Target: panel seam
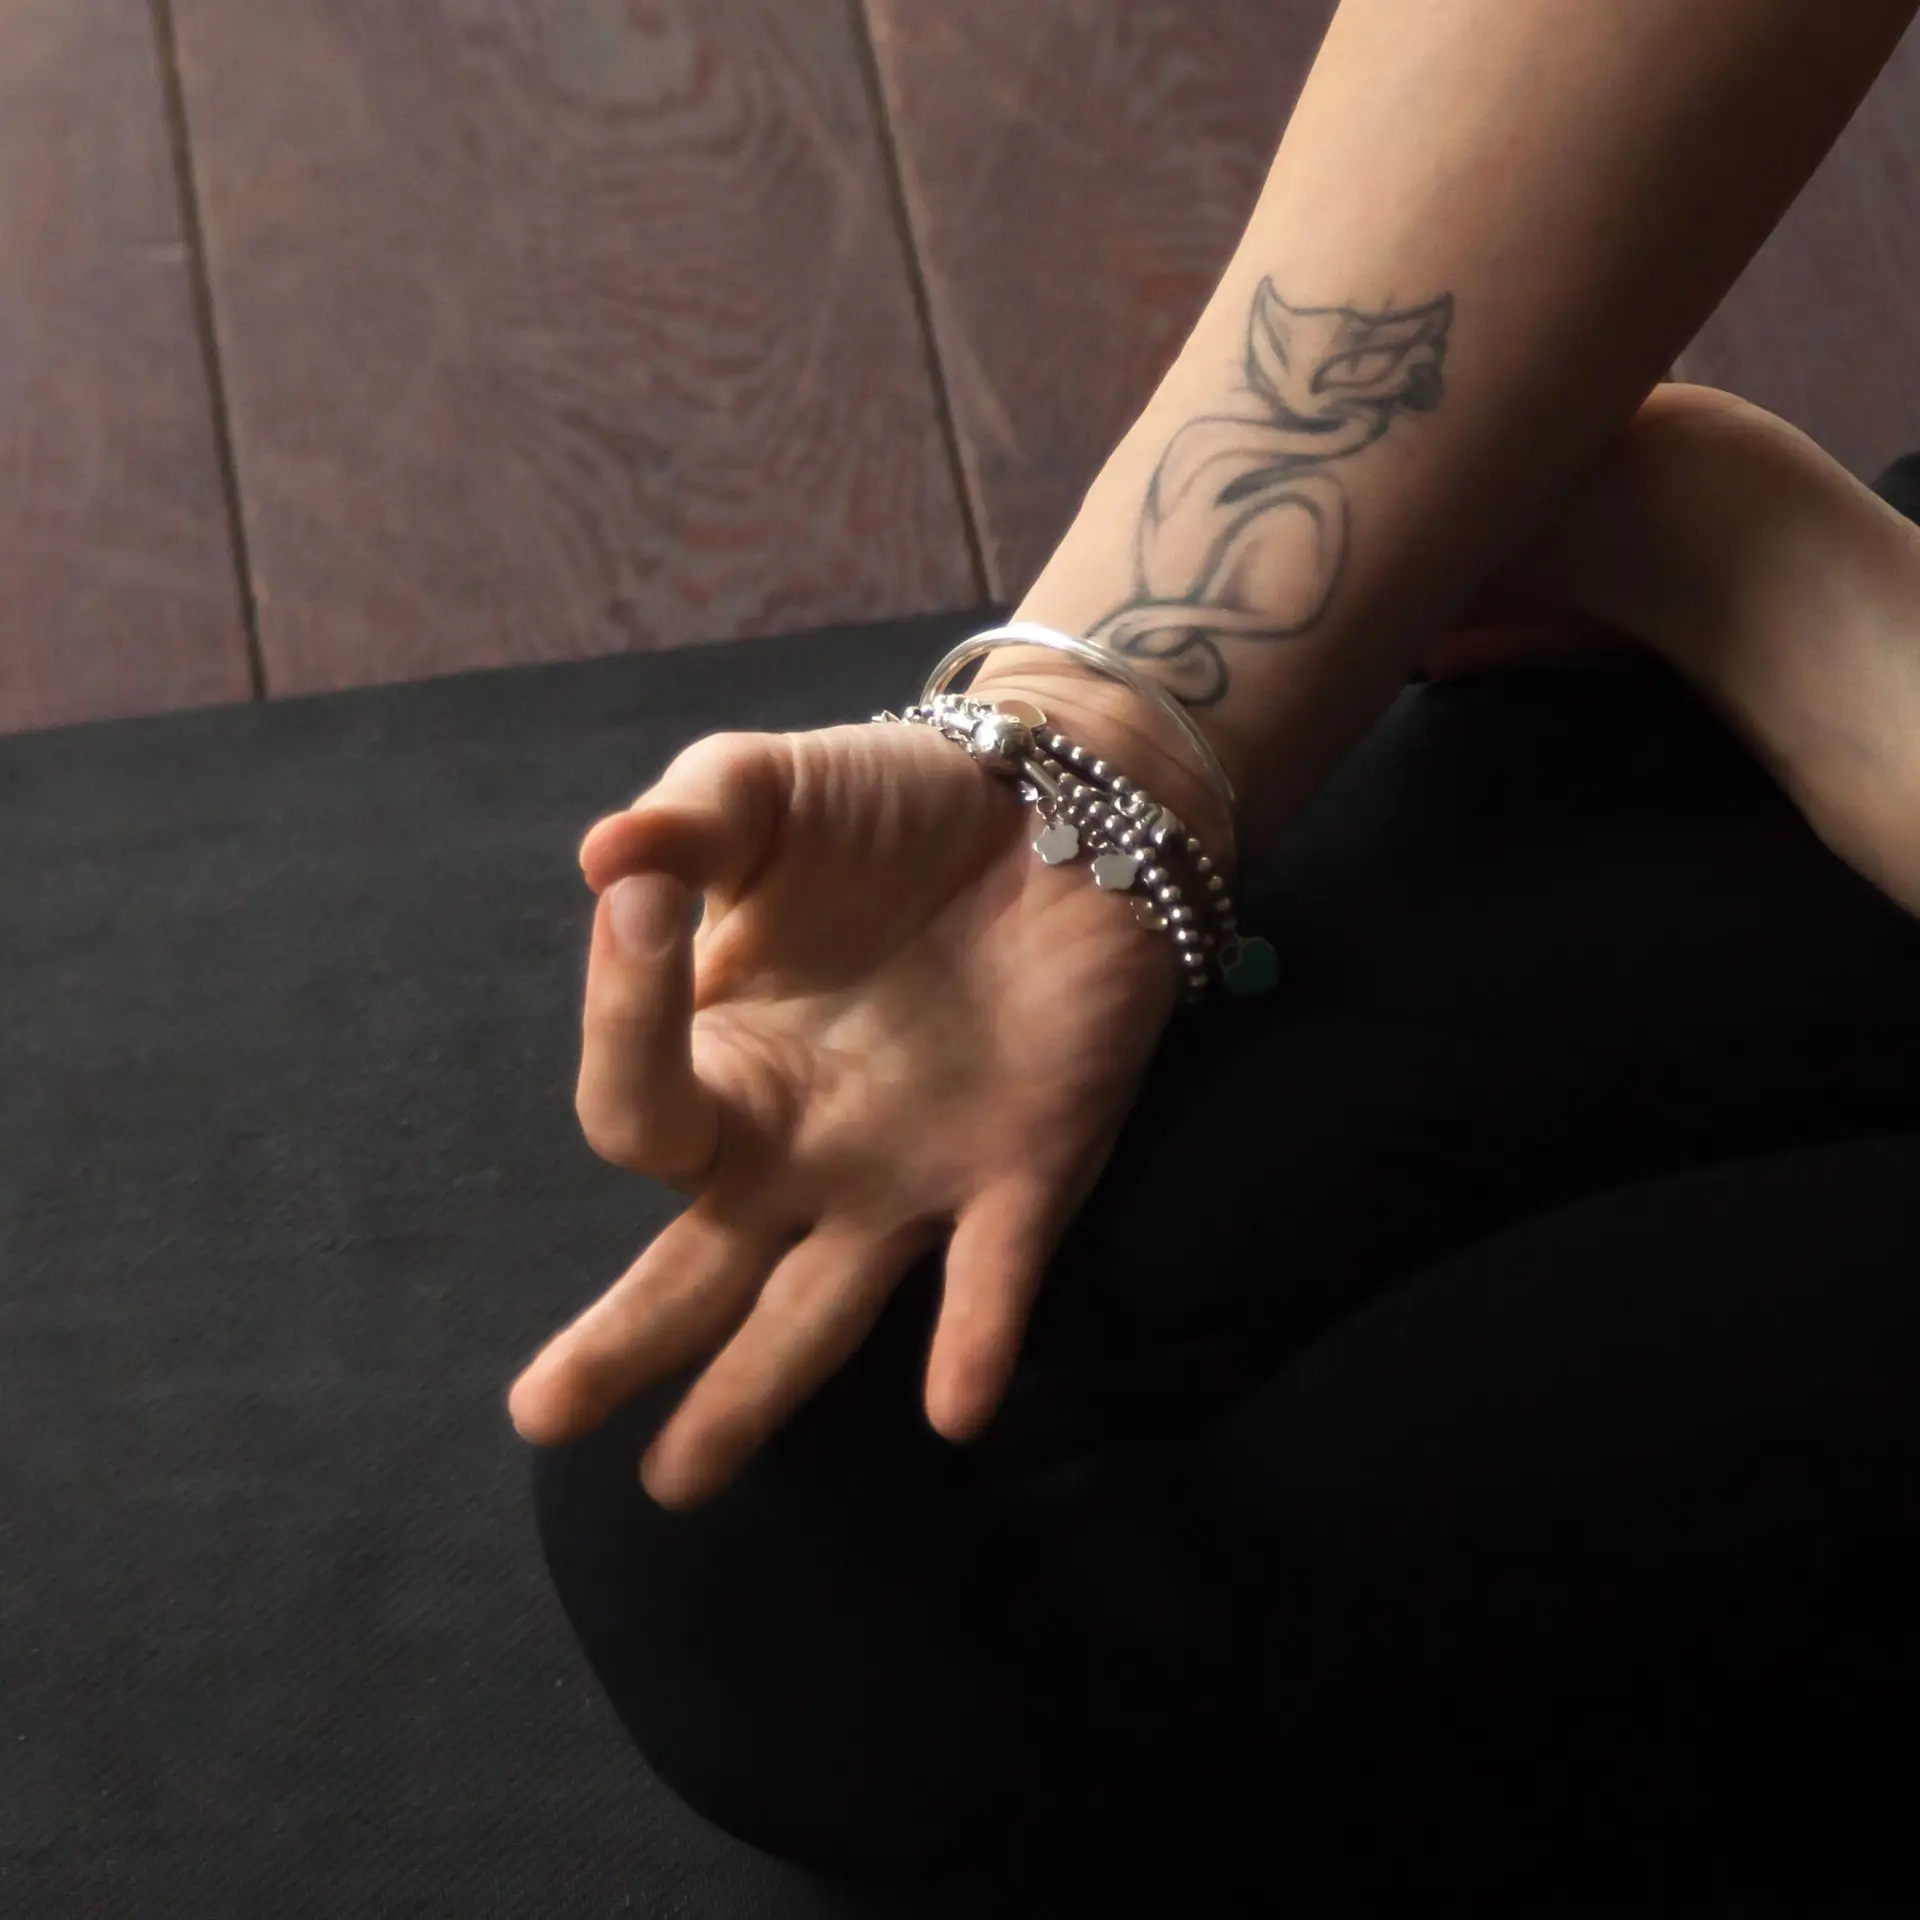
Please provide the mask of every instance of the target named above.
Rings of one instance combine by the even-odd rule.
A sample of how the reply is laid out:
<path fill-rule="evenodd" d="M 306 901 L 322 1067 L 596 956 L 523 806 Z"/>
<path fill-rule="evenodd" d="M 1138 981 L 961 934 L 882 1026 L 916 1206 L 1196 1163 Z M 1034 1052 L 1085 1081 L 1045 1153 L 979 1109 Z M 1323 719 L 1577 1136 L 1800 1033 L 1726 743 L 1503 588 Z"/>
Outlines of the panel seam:
<path fill-rule="evenodd" d="M 179 69 L 171 0 L 150 0 L 150 13 L 175 180 L 179 219 L 186 252 L 195 326 L 209 402 L 216 460 L 243 630 L 252 699 L 265 701 L 267 693 L 252 565 L 242 503 L 231 416 L 219 343 L 189 121 Z"/>

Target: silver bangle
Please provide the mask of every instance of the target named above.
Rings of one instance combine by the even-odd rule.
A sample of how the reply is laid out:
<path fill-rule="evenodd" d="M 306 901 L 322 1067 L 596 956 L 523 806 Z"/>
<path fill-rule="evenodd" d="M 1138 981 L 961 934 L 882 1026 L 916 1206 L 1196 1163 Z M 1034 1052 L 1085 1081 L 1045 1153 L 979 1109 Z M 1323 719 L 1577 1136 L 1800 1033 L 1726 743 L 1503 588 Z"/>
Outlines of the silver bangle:
<path fill-rule="evenodd" d="M 1031 622 L 1017 622 L 976 634 L 957 644 L 934 666 L 919 699 L 926 706 L 944 694 L 965 667 L 1006 644 L 1028 644 L 1066 653 L 1104 676 L 1128 686 L 1169 713 L 1187 737 L 1224 808 L 1230 855 L 1238 869 L 1238 804 L 1233 785 L 1220 758 L 1187 711 L 1160 683 L 1094 642 Z"/>

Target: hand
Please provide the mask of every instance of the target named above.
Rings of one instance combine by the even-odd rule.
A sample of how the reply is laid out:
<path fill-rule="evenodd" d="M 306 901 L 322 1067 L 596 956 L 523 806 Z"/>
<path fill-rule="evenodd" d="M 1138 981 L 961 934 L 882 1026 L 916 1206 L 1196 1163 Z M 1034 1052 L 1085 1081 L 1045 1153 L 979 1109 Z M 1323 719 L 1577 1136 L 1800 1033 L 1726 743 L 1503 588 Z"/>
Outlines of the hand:
<path fill-rule="evenodd" d="M 1726 484 L 1728 458 L 1742 465 L 1739 445 L 1720 446 L 1730 422 L 1736 434 L 1780 424 L 1730 393 L 1685 383 L 1662 382 L 1649 394 L 1631 420 L 1420 663 L 1431 679 L 1444 680 L 1514 665 L 1607 654 L 1659 651 L 1655 634 L 1671 594 L 1660 576 L 1670 572 L 1675 543 L 1670 508 L 1664 514 L 1653 505 L 1653 490 L 1670 493 L 1697 473 L 1702 440 L 1715 458 L 1706 470 L 1708 479 Z"/>
<path fill-rule="evenodd" d="M 695 1197 L 611 1288 L 537 1355 L 511 1389 L 509 1413 L 524 1438 L 549 1445 L 586 1433 L 647 1384 L 708 1361 L 645 1455 L 642 1480 L 661 1505 L 687 1508 L 715 1494 L 860 1345 L 905 1269 L 952 1230 L 925 1390 L 932 1425 L 956 1441 L 979 1431 L 1003 1397 L 1048 1258 L 1106 1160 L 1177 997 L 1177 973 L 1165 936 L 1139 928 L 1123 901 L 1092 886 L 1083 863 L 1048 869 L 1029 848 L 1036 816 L 960 748 L 920 726 L 859 724 L 796 734 L 721 734 L 694 743 L 628 811 L 598 822 L 582 844 L 581 865 L 598 901 L 591 942 L 577 1111 L 589 1143 L 608 1161 L 669 1181 Z M 1039 694 L 1056 723 L 1100 752 L 1110 751 L 1091 686 L 1075 712 L 1055 681 Z M 1135 776 L 1179 811 L 1186 798 L 1175 769 L 1143 768 Z M 706 899 L 698 934 L 691 928 L 693 895 Z"/>

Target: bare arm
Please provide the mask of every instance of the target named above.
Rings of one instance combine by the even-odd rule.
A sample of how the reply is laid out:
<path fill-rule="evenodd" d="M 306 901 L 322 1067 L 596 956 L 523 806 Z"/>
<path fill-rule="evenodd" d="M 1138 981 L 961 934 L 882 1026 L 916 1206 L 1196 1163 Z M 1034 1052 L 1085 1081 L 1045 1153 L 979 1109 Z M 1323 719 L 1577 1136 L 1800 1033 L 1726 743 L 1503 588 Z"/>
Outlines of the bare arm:
<path fill-rule="evenodd" d="M 1233 766 L 1255 829 L 1282 822 L 1393 697 L 1429 638 L 1547 502 L 1608 442 L 1751 253 L 1867 88 L 1913 8 L 1885 0 L 1345 0 L 1237 255 L 1178 363 L 1109 463 L 1022 613 L 1098 634 L 1176 686 Z M 950 745 L 918 727 L 853 725 L 804 733 L 716 735 L 689 748 L 631 808 L 597 825 L 581 852 L 597 909 L 577 1100 L 586 1135 L 609 1160 L 677 1183 L 694 1201 L 516 1382 L 511 1411 L 523 1434 L 547 1444 L 589 1431 L 632 1394 L 697 1362 L 703 1369 L 649 1448 L 645 1485 L 664 1505 L 695 1505 L 726 1482 L 867 1336 L 900 1274 L 945 1239 L 943 1301 L 926 1372 L 928 1417 L 954 1439 L 977 1433 L 1001 1401 L 1053 1249 L 1106 1163 L 1179 990 L 1167 944 L 1076 871 L 1034 859 L 1023 809 Z M 1204 789 L 1157 735 L 1152 705 L 1043 651 L 994 655 L 995 688 L 1019 688 L 1222 847 Z"/>
<path fill-rule="evenodd" d="M 1730 286 L 1846 123 L 1916 12 L 1910 0 L 1343 0 L 1239 247 L 1178 360 L 1103 470 L 1018 616 L 1093 636 L 1158 675 L 1189 705 L 1236 777 L 1253 843 L 1289 818 L 1393 698 L 1434 636 L 1631 414 Z M 990 661 L 981 681 L 1074 700 L 1106 701 L 1124 733 L 1131 697 L 1068 686 L 1078 670 L 1030 650 L 1010 649 Z"/>

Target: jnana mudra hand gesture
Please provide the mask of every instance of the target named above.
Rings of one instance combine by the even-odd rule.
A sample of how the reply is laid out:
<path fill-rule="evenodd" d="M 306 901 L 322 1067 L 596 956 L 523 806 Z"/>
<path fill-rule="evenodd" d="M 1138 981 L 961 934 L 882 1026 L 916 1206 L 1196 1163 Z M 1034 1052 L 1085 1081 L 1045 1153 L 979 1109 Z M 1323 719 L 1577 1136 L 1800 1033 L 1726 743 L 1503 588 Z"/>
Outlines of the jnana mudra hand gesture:
<path fill-rule="evenodd" d="M 1178 1003 L 1203 993 L 1232 934 L 1228 805 L 1167 713 L 1126 685 L 1042 660 L 1014 679 L 995 652 L 964 706 L 928 720 L 856 724 L 797 734 L 717 734 L 692 745 L 628 811 L 599 822 L 582 846 L 582 869 L 599 898 L 589 964 L 578 1110 L 587 1138 L 606 1158 L 680 1186 L 695 1198 L 612 1289 L 543 1352 L 513 1390 L 512 1415 L 528 1438 L 551 1442 L 586 1430 L 651 1380 L 712 1358 L 646 1456 L 645 1483 L 663 1504 L 692 1504 L 715 1491 L 859 1345 L 907 1267 L 945 1239 L 945 1291 L 925 1389 L 930 1420 L 958 1440 L 988 1420 L 1005 1388 L 1048 1257 L 1108 1155 L 1150 1057 Z M 1119 776 L 1085 743 L 1098 740 L 1136 772 Z"/>
<path fill-rule="evenodd" d="M 858 1347 L 908 1266 L 945 1242 L 944 1287 L 923 1388 L 928 1419 L 955 1442 L 979 1433 L 1004 1394 L 1049 1257 L 1100 1172 L 1169 1021 L 1233 989 L 1286 991 L 1285 965 L 1233 917 L 1239 878 L 1425 662 L 1495 662 L 1521 645 L 1611 634 L 1659 649 L 1754 744 L 1828 843 L 1906 904 L 1920 907 L 1913 699 L 1893 699 L 1886 607 L 1913 591 L 1911 532 L 1792 429 L 1721 394 L 1658 384 L 1865 90 L 1912 9 L 1876 1 L 1836 34 L 1827 11 L 1772 9 L 1764 33 L 1732 9 L 1633 8 L 1635 40 L 1614 17 L 1471 8 L 1474 23 L 1351 1 L 1337 12 L 1252 219 L 1200 321 L 1015 616 L 957 690 L 979 707 L 928 706 L 903 686 L 899 719 L 698 740 L 580 849 L 594 913 L 577 1114 L 598 1153 L 689 1194 L 688 1207 L 518 1378 L 509 1404 L 521 1434 L 545 1444 L 581 1436 L 654 1381 L 700 1369 L 644 1455 L 644 1485 L 666 1507 L 714 1496 Z M 1813 538 L 1864 583 L 1842 606 L 1808 603 L 1821 575 L 1792 559 Z M 1829 636 L 1817 676 L 1795 637 L 1816 626 Z"/>

